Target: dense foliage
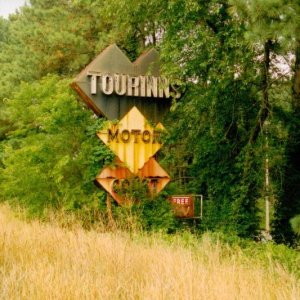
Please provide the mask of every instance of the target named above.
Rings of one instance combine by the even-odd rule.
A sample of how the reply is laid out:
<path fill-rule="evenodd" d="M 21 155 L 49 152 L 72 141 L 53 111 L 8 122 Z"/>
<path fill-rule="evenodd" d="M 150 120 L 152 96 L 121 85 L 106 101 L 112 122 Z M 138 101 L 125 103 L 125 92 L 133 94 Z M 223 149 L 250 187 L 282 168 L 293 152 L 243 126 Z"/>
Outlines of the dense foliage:
<path fill-rule="evenodd" d="M 93 180 L 100 169 L 112 160 L 112 154 L 95 138 L 95 131 L 101 124 L 69 88 L 69 82 L 93 57 L 111 43 L 117 43 L 133 61 L 148 47 L 155 47 L 160 51 L 163 63 L 163 72 L 175 81 L 183 91 L 183 98 L 174 102 L 165 124 L 168 130 L 164 148 L 160 154 L 160 160 L 173 179 L 166 192 L 204 194 L 204 217 L 200 227 L 204 229 L 221 230 L 243 236 L 256 236 L 259 229 L 264 228 L 264 203 L 267 198 L 271 202 L 272 232 L 276 242 L 296 243 L 290 220 L 300 213 L 299 113 L 300 93 L 300 67 L 299 4 L 291 0 L 214 0 L 130 1 L 114 0 L 110 1 L 68 0 L 60 1 L 33 0 L 7 20 L 0 18 L 0 109 L 0 195 L 1 199 L 22 204 L 41 214 L 48 207 L 71 209 L 100 209 L 105 193 L 93 185 Z M 154 224 L 173 228 L 172 218 L 166 217 L 154 218 L 159 205 L 147 199 L 143 211 L 154 222 L 143 225 L 149 229 Z M 167 218 L 169 226 L 157 220 Z"/>

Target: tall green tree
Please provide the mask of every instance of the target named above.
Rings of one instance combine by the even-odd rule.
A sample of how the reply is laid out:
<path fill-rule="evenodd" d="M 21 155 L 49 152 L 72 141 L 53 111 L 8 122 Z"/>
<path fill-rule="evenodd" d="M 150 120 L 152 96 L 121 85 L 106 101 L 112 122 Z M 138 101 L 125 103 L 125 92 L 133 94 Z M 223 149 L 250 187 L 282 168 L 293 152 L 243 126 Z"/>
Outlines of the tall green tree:
<path fill-rule="evenodd" d="M 1 19 L 0 36 L 0 77 L 1 87 L 0 96 L 3 106 L 0 117 L 0 126 L 1 142 L 0 149 L 1 171 L 1 200 L 15 201 L 29 206 L 34 212 L 39 213 L 49 206 L 60 207 L 79 207 L 92 205 L 99 191 L 94 187 L 93 180 L 105 163 L 111 159 L 111 153 L 103 148 L 95 135 L 98 123 L 91 113 L 78 104 L 69 87 L 70 80 L 62 80 L 67 76 L 74 76 L 101 50 L 110 43 L 116 42 L 130 52 L 129 46 L 135 49 L 132 55 L 133 60 L 146 45 L 131 37 L 138 20 L 118 26 L 114 25 L 111 17 L 115 9 L 114 3 L 99 1 L 60 1 L 52 2 L 41 0 L 31 1 L 31 5 L 21 8 L 19 13 L 14 15 L 7 21 Z M 130 20 L 129 12 L 124 2 L 121 7 L 126 8 L 126 20 Z M 121 20 L 121 9 L 117 17 Z M 26 176 L 19 176 L 22 172 Z M 56 74 L 51 76 L 46 74 Z"/>
<path fill-rule="evenodd" d="M 186 174 L 188 178 L 195 177 L 189 183 L 196 193 L 204 192 L 210 204 L 207 208 L 208 217 L 206 226 L 210 228 L 223 227 L 232 228 L 240 234 L 249 235 L 257 226 L 257 201 L 266 196 L 280 203 L 283 170 L 286 162 L 284 152 L 286 148 L 288 129 L 290 123 L 286 121 L 291 112 L 292 97 L 291 92 L 291 75 L 287 66 L 282 62 L 289 61 L 295 38 L 295 27 L 298 18 L 297 5 L 288 1 L 258 1 L 172 1 L 166 10 L 165 21 L 167 28 L 162 45 L 165 62 L 170 65 L 175 61 L 178 65 L 167 70 L 170 75 L 179 78 L 181 82 L 187 82 L 187 92 L 180 103 L 174 103 L 174 111 L 170 123 L 176 123 L 171 134 L 170 143 L 182 145 L 183 152 L 177 158 L 173 153 L 167 157 L 171 162 L 189 162 Z M 267 172 L 271 174 L 271 185 L 266 177 Z"/>
<path fill-rule="evenodd" d="M 66 88 L 70 80 L 62 80 L 55 76 L 50 76 L 31 84 L 25 83 L 21 85 L 20 90 L 9 100 L 5 101 L 5 113 L 15 126 L 7 133 L 7 139 L 2 143 L 3 151 L 3 167 L 0 171 L 0 193 L 1 199 L 27 206 L 34 213 L 40 214 L 47 208 L 51 207 L 71 209 L 93 206 L 95 200 L 97 204 L 99 190 L 93 185 L 93 180 L 105 162 L 109 162 L 112 156 L 105 146 L 101 144 L 95 136 L 95 120 L 90 112 L 77 102 L 71 90 Z"/>
<path fill-rule="evenodd" d="M 241 21 L 233 18 L 229 11 L 230 6 L 227 1 L 172 1 L 165 13 L 165 18 L 169 23 L 161 46 L 165 64 L 172 65 L 176 62 L 176 67 L 167 69 L 167 73 L 171 76 L 179 78 L 181 82 L 187 82 L 187 90 L 182 100 L 174 104 L 174 112 L 170 119 L 171 128 L 170 143 L 183 145 L 183 152 L 190 155 L 186 159 L 189 163 L 187 175 L 192 178 L 189 189 L 196 193 L 204 193 L 206 200 L 206 214 L 203 225 L 207 228 L 220 228 L 238 233 L 242 235 L 254 235 L 258 226 L 256 203 L 262 183 L 261 176 L 253 166 L 251 172 L 245 172 L 245 166 L 250 138 L 249 133 L 253 127 L 259 109 L 257 105 L 258 91 L 255 86 L 259 80 L 256 70 L 257 66 L 253 52 L 244 38 L 245 30 Z M 257 152 L 251 161 L 254 166 L 261 164 L 261 153 Z"/>

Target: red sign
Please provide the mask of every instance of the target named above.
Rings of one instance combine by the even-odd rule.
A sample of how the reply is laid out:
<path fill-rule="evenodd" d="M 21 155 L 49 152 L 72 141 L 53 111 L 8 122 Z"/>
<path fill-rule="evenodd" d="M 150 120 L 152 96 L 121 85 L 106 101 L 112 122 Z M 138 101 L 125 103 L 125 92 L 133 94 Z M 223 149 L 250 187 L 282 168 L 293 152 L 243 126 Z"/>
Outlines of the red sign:
<path fill-rule="evenodd" d="M 176 195 L 170 197 L 170 200 L 172 204 L 174 212 L 176 217 L 183 218 L 189 218 L 194 217 L 194 197 L 193 197 L 189 195 Z"/>

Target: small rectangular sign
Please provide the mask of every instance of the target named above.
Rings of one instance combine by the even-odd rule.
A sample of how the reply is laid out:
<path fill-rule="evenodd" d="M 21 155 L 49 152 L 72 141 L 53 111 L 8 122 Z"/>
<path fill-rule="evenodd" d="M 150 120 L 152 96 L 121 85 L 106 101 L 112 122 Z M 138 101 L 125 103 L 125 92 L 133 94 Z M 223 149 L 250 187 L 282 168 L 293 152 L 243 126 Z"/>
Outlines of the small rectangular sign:
<path fill-rule="evenodd" d="M 170 196 L 170 200 L 172 204 L 174 212 L 176 217 L 181 218 L 190 218 L 194 217 L 194 199 L 192 196 L 188 195 L 173 195 L 175 196 Z"/>

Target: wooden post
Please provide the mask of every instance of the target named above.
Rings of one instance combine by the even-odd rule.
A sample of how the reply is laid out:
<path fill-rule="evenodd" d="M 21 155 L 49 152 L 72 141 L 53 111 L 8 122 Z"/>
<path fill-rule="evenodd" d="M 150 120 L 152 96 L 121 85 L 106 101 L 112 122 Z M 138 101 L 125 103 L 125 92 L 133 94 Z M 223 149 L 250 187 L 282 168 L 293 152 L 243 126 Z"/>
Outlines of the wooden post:
<path fill-rule="evenodd" d="M 269 157 L 268 153 L 269 149 L 268 134 L 268 121 L 266 121 L 265 124 L 265 135 L 266 133 L 265 140 L 265 166 L 265 229 L 267 234 L 269 235 L 270 231 L 270 183 L 269 164 Z"/>

